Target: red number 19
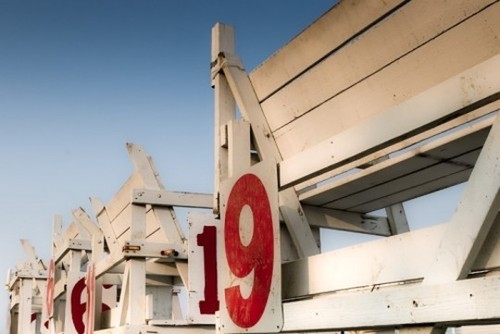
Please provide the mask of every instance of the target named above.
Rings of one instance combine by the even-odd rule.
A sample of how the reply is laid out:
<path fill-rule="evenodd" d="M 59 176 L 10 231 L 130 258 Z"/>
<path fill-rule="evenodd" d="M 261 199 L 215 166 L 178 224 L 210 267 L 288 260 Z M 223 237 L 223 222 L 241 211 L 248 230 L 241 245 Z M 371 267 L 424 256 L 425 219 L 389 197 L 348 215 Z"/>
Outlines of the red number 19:
<path fill-rule="evenodd" d="M 225 289 L 225 299 L 229 315 L 235 324 L 243 328 L 249 328 L 258 323 L 264 312 L 270 292 L 274 261 L 274 240 L 271 208 L 266 190 L 260 179 L 253 174 L 245 174 L 237 180 L 228 198 L 224 226 L 224 240 L 228 265 L 232 274 L 239 278 L 245 278 L 253 272 L 254 279 L 250 295 L 246 298 L 242 296 L 239 284 Z M 240 215 L 245 206 L 249 207 L 253 216 L 253 230 L 252 237 L 248 245 L 243 245 L 240 234 Z"/>

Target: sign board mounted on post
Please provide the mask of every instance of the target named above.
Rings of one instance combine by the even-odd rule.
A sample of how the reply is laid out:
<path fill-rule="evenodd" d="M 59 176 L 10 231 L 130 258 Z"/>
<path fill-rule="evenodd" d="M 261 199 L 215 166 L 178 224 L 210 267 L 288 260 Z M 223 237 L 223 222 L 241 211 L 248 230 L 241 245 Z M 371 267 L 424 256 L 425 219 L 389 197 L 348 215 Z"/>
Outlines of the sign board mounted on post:
<path fill-rule="evenodd" d="M 237 175 L 224 184 L 221 198 L 222 218 L 218 240 L 219 268 L 219 299 L 221 303 L 220 314 L 221 325 L 224 333 L 246 333 L 279 332 L 282 326 L 281 291 L 281 260 L 280 256 L 277 176 L 275 164 L 261 162 L 242 174 Z"/>

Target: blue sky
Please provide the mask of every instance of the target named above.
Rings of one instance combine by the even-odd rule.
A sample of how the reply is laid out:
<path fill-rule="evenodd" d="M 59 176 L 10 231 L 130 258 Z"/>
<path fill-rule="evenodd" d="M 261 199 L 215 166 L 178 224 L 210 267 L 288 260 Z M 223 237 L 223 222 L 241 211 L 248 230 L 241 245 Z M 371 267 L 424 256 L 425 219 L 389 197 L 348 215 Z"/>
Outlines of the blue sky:
<path fill-rule="evenodd" d="M 50 255 L 52 219 L 55 214 L 61 214 L 68 225 L 71 210 L 81 206 L 91 213 L 88 197 L 95 196 L 108 202 L 128 177 L 132 170 L 125 147 L 126 142 L 140 143 L 152 155 L 167 189 L 183 191 L 213 192 L 213 94 L 210 84 L 210 28 L 219 21 L 233 25 L 236 30 L 237 50 L 249 72 L 332 6 L 335 0 L 305 0 L 203 1 L 136 0 L 76 1 L 0 0 L 0 188 L 0 223 L 2 227 L 0 270 L 5 272 L 25 257 L 18 239 L 29 239 L 41 257 L 47 260 Z M 418 201 L 407 205 L 408 214 L 427 224 L 430 220 L 445 221 L 451 212 L 441 208 L 439 215 L 418 209 Z M 0 298 L 0 312 L 5 313 L 8 294 L 4 291 Z M 459 193 L 452 189 L 446 197 L 449 203 L 455 203 Z M 0 328 L 4 328 L 4 317 L 0 315 Z"/>
<path fill-rule="evenodd" d="M 211 27 L 218 21 L 235 25 L 238 51 L 249 71 L 255 67 L 332 6 L 334 0 L 299 1 L 230 1 L 108 0 L 104 1 L 0 0 L 0 178 L 0 223 L 2 227 L 0 269 L 4 273 L 25 257 L 18 239 L 27 238 L 34 245 L 40 257 L 47 259 L 50 255 L 52 219 L 55 214 L 62 214 L 67 225 L 70 221 L 71 210 L 81 206 L 91 213 L 88 197 L 95 196 L 108 202 L 128 177 L 132 170 L 125 147 L 126 142 L 140 143 L 152 155 L 166 186 L 172 190 L 213 192 L 213 94 L 210 84 L 210 47 Z M 8 301 L 5 290 L 0 296 L 0 311 L 3 315 Z M 5 328 L 4 317 L 0 315 L 0 328 Z"/>

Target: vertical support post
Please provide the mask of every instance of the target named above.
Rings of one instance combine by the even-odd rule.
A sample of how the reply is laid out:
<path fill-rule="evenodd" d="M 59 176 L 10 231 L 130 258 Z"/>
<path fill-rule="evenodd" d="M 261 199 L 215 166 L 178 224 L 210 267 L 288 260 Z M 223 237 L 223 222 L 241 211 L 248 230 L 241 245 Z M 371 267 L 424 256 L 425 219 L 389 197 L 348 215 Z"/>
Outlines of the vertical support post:
<path fill-rule="evenodd" d="M 175 320 L 179 320 L 183 319 L 183 317 L 180 300 L 179 296 L 180 290 L 179 288 L 174 287 L 172 293 L 172 319 Z"/>
<path fill-rule="evenodd" d="M 94 329 L 97 330 L 101 329 L 102 309 L 103 278 L 103 276 L 95 277 L 95 288 L 94 309 Z M 102 233 L 99 231 L 98 233 L 92 234 L 92 257 L 89 266 L 93 265 L 98 262 L 102 258 L 104 254 L 103 243 L 104 242 Z"/>
<path fill-rule="evenodd" d="M 233 177 L 239 173 L 244 171 L 249 168 L 251 164 L 250 157 L 250 126 L 247 122 L 242 120 L 236 121 L 233 120 L 228 123 L 227 128 L 229 156 L 228 163 L 228 173 L 229 177 Z"/>
<path fill-rule="evenodd" d="M 146 312 L 145 314 L 146 304 L 146 291 L 145 287 L 146 283 L 145 278 L 145 259 L 131 259 L 126 262 L 130 268 L 129 275 L 128 300 L 128 313 L 127 318 L 129 319 L 128 323 L 132 325 L 140 325 L 145 324 Z"/>
<path fill-rule="evenodd" d="M 145 258 L 139 258 L 137 259 L 131 259 L 127 260 L 127 265 L 129 265 L 129 279 L 128 296 L 129 300 L 128 305 L 128 312 L 127 317 L 129 320 L 129 324 L 136 325 L 140 325 L 145 324 L 146 314 L 146 281 L 145 277 L 146 275 Z M 144 240 L 146 231 L 146 207 L 142 205 L 136 205 L 132 204 L 131 227 L 130 226 L 131 238 L 133 240 Z"/>
<path fill-rule="evenodd" d="M 20 295 L 19 304 L 18 329 L 18 333 L 27 333 L 31 331 L 30 326 L 31 326 L 32 290 L 32 280 L 28 279 L 20 279 L 20 286 L 19 297 Z"/>
<path fill-rule="evenodd" d="M 214 109 L 215 113 L 214 118 L 214 171 L 215 175 L 214 180 L 214 213 L 219 217 L 219 201 L 220 185 L 221 181 L 227 178 L 229 173 L 227 161 L 229 159 L 227 147 L 221 140 L 221 138 L 227 138 L 226 133 L 227 129 L 226 124 L 235 118 L 236 104 L 224 74 L 215 70 L 212 74 L 211 83 L 214 90 Z M 213 69 L 217 64 L 219 53 L 223 51 L 231 54 L 235 54 L 234 37 L 234 31 L 232 27 L 225 25 L 217 25 L 212 31 L 211 65 Z"/>
<path fill-rule="evenodd" d="M 230 43 L 234 38 L 234 33 L 231 27 L 217 23 L 212 31 L 212 78 L 218 78 L 224 76 L 229 88 L 225 93 L 233 97 L 244 119 L 250 123 L 256 145 L 262 160 L 280 162 L 282 158 L 249 79 L 244 70 L 240 61 L 234 53 L 234 42 Z M 279 208 L 298 253 L 299 257 L 305 257 L 319 253 L 320 251 L 294 189 L 290 188 L 279 192 Z M 216 154 L 216 164 L 221 164 L 220 156 Z M 216 118 L 221 120 L 220 112 L 216 112 Z M 220 138 L 220 129 L 215 129 Z M 215 176 L 220 177 L 220 173 Z M 231 47 L 226 50 L 227 46 Z"/>
<path fill-rule="evenodd" d="M 60 238 L 62 231 L 62 225 L 63 219 L 62 221 L 62 216 L 58 215 L 57 215 L 55 216 L 54 217 L 53 223 L 52 240 L 53 240 L 52 245 L 52 255 L 56 254 L 56 250 L 60 245 Z"/>
<path fill-rule="evenodd" d="M 391 233 L 394 235 L 409 232 L 410 230 L 407 218 L 405 212 L 404 207 L 402 203 L 398 203 L 386 208 L 386 212 Z"/>

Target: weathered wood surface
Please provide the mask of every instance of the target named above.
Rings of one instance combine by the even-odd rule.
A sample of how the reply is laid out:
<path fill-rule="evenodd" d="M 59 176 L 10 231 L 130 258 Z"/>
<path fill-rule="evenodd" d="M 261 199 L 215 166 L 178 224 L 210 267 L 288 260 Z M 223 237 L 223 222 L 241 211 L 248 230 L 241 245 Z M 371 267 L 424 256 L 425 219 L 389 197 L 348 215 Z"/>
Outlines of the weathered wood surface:
<path fill-rule="evenodd" d="M 424 194 L 433 188 L 436 190 L 462 182 L 466 181 L 472 169 L 489 130 L 486 126 L 491 124 L 491 118 L 469 127 L 394 158 L 389 159 L 332 183 L 299 196 L 302 202 L 306 204 L 359 212 L 368 212 L 383 208 L 390 204 L 399 203 Z M 426 184 L 425 192 L 421 194 L 422 188 L 422 184 Z"/>
<path fill-rule="evenodd" d="M 387 19 L 372 27 L 317 64 L 262 102 L 262 108 L 273 132 L 282 156 L 286 159 L 370 117 L 397 105 L 425 90 L 459 73 L 496 55 L 500 50 L 500 3 L 489 4 L 493 1 L 458 1 L 451 6 L 445 2 L 412 1 L 401 7 Z M 283 58 L 294 53 L 293 47 L 283 48 Z M 256 73 L 264 70 L 257 69 L 252 75 L 254 88 L 259 86 Z M 270 73 L 261 77 L 266 78 L 272 77 Z M 275 68 L 268 67 L 269 72 Z"/>

